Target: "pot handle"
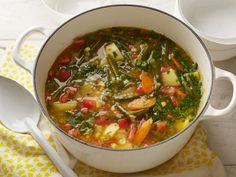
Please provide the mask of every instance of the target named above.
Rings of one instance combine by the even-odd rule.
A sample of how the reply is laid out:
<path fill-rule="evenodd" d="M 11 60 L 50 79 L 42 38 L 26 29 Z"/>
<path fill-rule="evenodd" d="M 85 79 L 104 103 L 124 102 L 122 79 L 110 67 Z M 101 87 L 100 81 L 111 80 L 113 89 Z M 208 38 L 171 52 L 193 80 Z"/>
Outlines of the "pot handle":
<path fill-rule="evenodd" d="M 15 47 L 14 45 L 13 52 L 13 58 L 16 63 L 28 71 L 32 74 L 34 69 L 35 61 L 33 60 L 34 61 L 25 62 L 25 61 L 21 59 L 20 54 L 20 48 L 24 42 L 28 37 L 34 33 L 40 33 L 44 35 L 45 36 L 50 36 L 48 35 L 52 32 L 47 29 L 43 27 L 31 27 L 21 34 L 16 40 Z"/>
<path fill-rule="evenodd" d="M 216 117 L 218 117 L 226 115 L 232 111 L 235 108 L 236 104 L 236 76 L 230 72 L 217 68 L 215 68 L 215 79 L 221 79 L 228 80 L 232 83 L 233 89 L 232 97 L 230 102 L 225 108 L 221 109 L 217 109 L 213 107 L 210 104 L 204 115 L 203 120 L 206 119 L 210 119 Z"/>

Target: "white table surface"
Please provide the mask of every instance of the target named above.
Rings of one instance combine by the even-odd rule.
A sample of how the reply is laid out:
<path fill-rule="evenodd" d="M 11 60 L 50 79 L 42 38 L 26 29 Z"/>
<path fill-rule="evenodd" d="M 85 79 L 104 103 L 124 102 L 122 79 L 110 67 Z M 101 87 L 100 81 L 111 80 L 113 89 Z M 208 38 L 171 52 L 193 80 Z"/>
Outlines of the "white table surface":
<path fill-rule="evenodd" d="M 50 28 L 56 28 L 59 24 L 50 14 L 47 10 L 43 5 L 40 0 L 0 0 L 0 49 L 14 43 L 16 37 L 29 27 L 36 26 L 44 26 Z M 235 139 L 236 135 L 236 111 L 233 113 L 218 120 L 210 120 L 203 122 L 208 132 L 208 143 L 210 148 L 215 151 L 224 164 L 228 175 L 228 177 L 236 177 L 236 143 Z M 230 99 L 232 89 L 230 84 L 226 82 L 216 81 L 215 86 L 211 102 L 214 106 L 219 107 L 224 107 Z M 222 62 L 214 62 L 215 66 L 227 70 L 236 74 L 236 57 Z M 158 8 L 168 12 L 173 13 L 174 10 L 175 0 L 156 0 Z M 42 41 L 42 39 L 39 35 L 30 40 L 30 44 L 31 43 L 39 46 Z"/>

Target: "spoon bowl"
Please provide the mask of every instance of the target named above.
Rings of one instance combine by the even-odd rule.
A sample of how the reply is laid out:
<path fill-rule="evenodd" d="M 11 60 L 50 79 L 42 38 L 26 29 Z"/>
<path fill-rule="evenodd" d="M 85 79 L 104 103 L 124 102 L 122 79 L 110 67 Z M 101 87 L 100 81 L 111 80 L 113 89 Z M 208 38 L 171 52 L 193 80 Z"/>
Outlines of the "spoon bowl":
<path fill-rule="evenodd" d="M 24 87 L 12 80 L 2 77 L 0 77 L 0 119 L 3 124 L 9 129 L 16 132 L 23 133 L 28 132 L 29 130 L 25 123 L 25 118 L 30 117 L 32 121 L 35 125 L 37 125 L 39 121 L 40 112 L 36 101 L 33 97 Z"/>

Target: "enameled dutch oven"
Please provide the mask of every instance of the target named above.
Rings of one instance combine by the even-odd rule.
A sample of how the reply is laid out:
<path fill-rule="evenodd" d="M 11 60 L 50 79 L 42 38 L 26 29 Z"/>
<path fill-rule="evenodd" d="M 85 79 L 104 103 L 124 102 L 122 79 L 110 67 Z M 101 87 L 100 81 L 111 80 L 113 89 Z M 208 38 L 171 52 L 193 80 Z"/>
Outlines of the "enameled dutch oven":
<path fill-rule="evenodd" d="M 156 9 L 134 5 L 112 5 L 94 9 L 78 15 L 70 19 L 51 33 L 47 35 L 48 29 L 41 27 L 35 27 L 30 29 L 25 32 L 17 39 L 13 57 L 17 63 L 30 72 L 33 76 L 33 82 L 37 100 L 45 117 L 49 120 L 51 126 L 57 137 L 67 150 L 78 159 L 91 166 L 106 171 L 124 173 L 136 172 L 152 168 L 165 162 L 171 158 L 180 151 L 190 138 L 199 122 L 204 119 L 222 116 L 229 113 L 234 107 L 236 103 L 236 77 L 231 73 L 214 67 L 210 58 L 208 51 L 201 40 L 194 31 L 189 28 L 188 26 L 171 15 Z M 122 150 L 99 147 L 79 140 L 67 134 L 54 123 L 48 114 L 45 103 L 45 84 L 48 72 L 53 63 L 57 57 L 71 42 L 75 37 L 104 28 L 113 27 L 115 26 L 123 26 L 144 28 L 155 31 L 164 35 L 177 43 L 191 55 L 194 61 L 198 63 L 203 79 L 203 95 L 198 113 L 195 119 L 182 131 L 166 140 L 159 143 L 142 148 Z M 233 84 L 233 92 L 231 101 L 224 109 L 218 110 L 209 105 L 209 100 L 212 93 L 213 83 L 217 78 L 227 79 Z M 19 48 L 27 37 L 34 32 L 39 32 L 46 35 L 47 38 L 40 50 L 37 57 L 36 62 L 27 63 L 20 59 Z"/>

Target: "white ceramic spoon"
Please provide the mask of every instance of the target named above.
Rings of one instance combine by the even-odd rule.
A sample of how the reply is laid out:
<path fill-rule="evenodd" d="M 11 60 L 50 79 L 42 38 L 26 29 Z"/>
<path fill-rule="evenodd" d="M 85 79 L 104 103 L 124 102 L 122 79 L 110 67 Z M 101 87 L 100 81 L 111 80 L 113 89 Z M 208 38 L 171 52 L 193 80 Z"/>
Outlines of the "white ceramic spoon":
<path fill-rule="evenodd" d="M 38 128 L 37 125 L 39 121 L 40 112 L 37 103 L 33 97 L 25 88 L 14 81 L 0 76 L 0 121 L 8 128 L 16 132 L 24 133 L 29 131 L 33 137 L 42 147 L 45 151 L 51 160 L 60 172 L 64 177 L 77 177 L 77 175 L 67 166 L 54 149 L 50 146 L 49 142 L 45 139 L 41 132 Z"/>

